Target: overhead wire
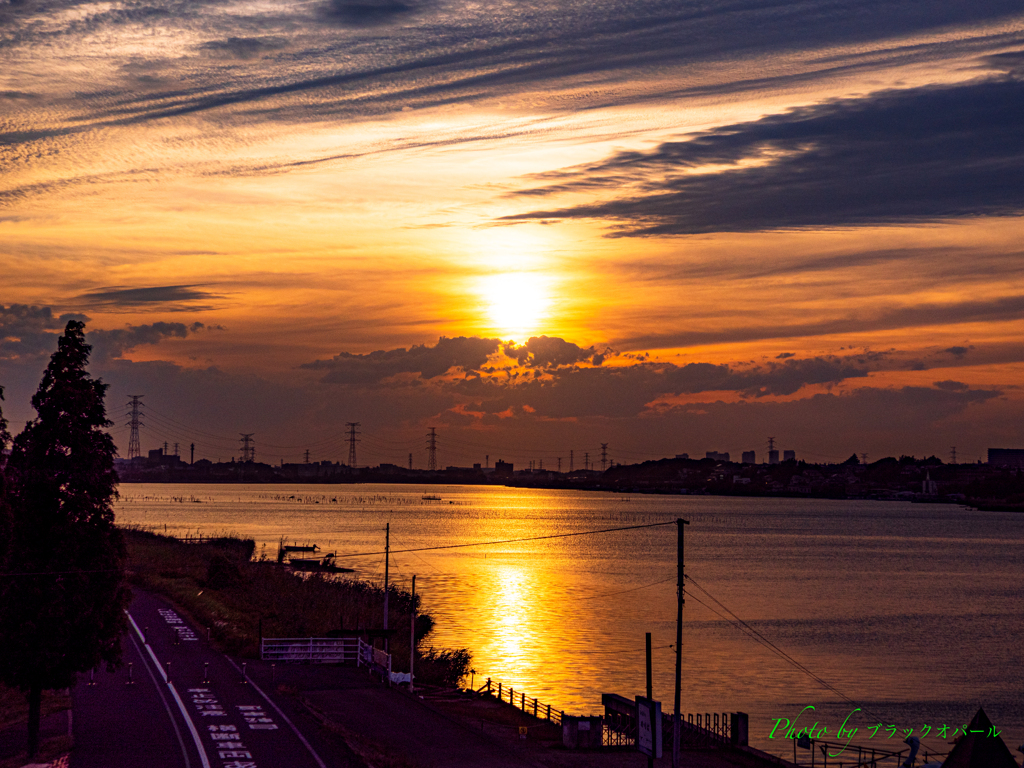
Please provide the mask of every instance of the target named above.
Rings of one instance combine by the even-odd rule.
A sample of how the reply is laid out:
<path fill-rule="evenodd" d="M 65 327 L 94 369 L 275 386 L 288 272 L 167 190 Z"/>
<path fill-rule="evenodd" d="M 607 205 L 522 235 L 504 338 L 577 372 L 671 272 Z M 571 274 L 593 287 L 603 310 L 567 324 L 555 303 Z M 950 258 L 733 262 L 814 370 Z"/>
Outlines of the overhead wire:
<path fill-rule="evenodd" d="M 415 557 L 438 573 L 444 576 L 444 572 L 439 569 L 417 553 L 415 552 L 409 552 Z M 392 536 L 393 540 L 395 538 Z"/>
<path fill-rule="evenodd" d="M 853 705 L 860 705 L 856 701 L 816 674 L 776 645 L 762 634 L 740 618 L 689 575 L 685 578 L 732 617 L 731 619 L 719 612 L 688 590 L 684 590 L 684 594 L 690 597 L 761 645 L 829 691 Z M 875 717 L 872 713 L 861 707 L 862 711 L 866 714 Z"/>
<path fill-rule="evenodd" d="M 234 450 L 239 438 L 198 428 L 148 403 L 142 403 L 142 417 L 154 423 L 146 424 L 147 430 L 162 438 L 177 438 L 212 451 Z M 438 441 L 443 451 L 447 447 L 452 455 L 461 457 L 473 454 L 465 448 L 484 450 L 494 454 L 521 460 L 536 458 L 567 458 L 567 452 L 600 454 L 600 447 L 559 448 L 523 446 L 510 449 L 506 446 L 463 439 L 446 435 Z M 349 441 L 344 432 L 299 444 L 289 445 L 258 440 L 259 453 L 283 459 L 306 450 L 320 454 L 343 456 Z M 395 440 L 360 432 L 360 442 L 365 444 L 363 449 L 371 456 L 382 456 L 395 462 L 405 459 L 410 452 L 416 453 L 425 447 L 419 437 Z M 648 451 L 633 451 L 625 449 L 615 449 L 614 454 L 654 459 L 658 456 Z"/>
<path fill-rule="evenodd" d="M 663 580 L 649 584 L 619 591 L 599 594 L 585 597 L 575 598 L 577 600 L 590 600 L 619 595 L 641 590 L 662 584 L 677 579 L 673 576 Z"/>
<path fill-rule="evenodd" d="M 0 572 L 0 577 L 22 577 L 45 576 L 59 576 L 98 573 L 109 573 L 118 572 L 122 570 L 118 568 L 109 568 L 107 569 L 89 569 L 77 570 L 55 571 L 21 572 L 7 572 L 9 573 Z"/>
<path fill-rule="evenodd" d="M 143 404 L 144 410 L 141 415 L 150 423 L 145 424 L 149 431 L 160 437 L 174 437 L 195 443 L 204 449 L 217 451 L 232 450 L 237 446 L 238 438 L 214 433 L 188 424 L 147 404 Z M 313 449 L 319 452 L 341 452 L 344 448 L 347 440 L 342 433 L 295 445 L 284 445 L 258 440 L 258 447 L 261 453 L 283 458 L 296 452 Z"/>
<path fill-rule="evenodd" d="M 485 546 L 574 537 L 648 528 L 670 525 L 676 525 L 676 520 L 661 522 L 588 531 L 583 531 L 560 534 L 552 534 L 540 536 L 476 542 L 405 549 L 399 550 L 390 550 L 391 554 L 421 552 Z M 387 552 L 381 551 L 350 553 L 341 555 L 337 557 L 358 557 L 383 555 Z"/>

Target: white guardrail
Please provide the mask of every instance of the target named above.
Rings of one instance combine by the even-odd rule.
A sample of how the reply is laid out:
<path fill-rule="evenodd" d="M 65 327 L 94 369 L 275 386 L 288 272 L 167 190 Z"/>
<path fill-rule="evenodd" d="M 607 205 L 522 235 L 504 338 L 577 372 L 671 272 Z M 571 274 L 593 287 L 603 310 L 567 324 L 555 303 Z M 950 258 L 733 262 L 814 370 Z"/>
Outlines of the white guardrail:
<path fill-rule="evenodd" d="M 358 666 L 374 666 L 389 674 L 391 670 L 391 656 L 385 652 L 363 642 L 361 638 L 263 638 L 261 645 L 261 658 L 266 661 L 323 664 L 354 663 Z"/>

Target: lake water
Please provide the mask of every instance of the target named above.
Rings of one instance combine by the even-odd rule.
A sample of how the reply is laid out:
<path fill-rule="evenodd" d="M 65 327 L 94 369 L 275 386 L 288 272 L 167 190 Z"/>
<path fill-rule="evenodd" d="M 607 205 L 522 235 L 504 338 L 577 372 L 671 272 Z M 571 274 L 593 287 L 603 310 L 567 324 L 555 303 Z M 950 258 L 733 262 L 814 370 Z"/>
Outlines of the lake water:
<path fill-rule="evenodd" d="M 830 738 L 855 706 L 863 709 L 847 722 L 861 728 L 854 743 L 892 749 L 901 748 L 904 729 L 933 727 L 924 744 L 943 753 L 955 727 L 967 723 L 981 704 L 1013 750 L 1024 741 L 1024 515 L 978 512 L 954 506 L 887 502 L 634 495 L 478 486 L 355 485 L 204 485 L 124 484 L 116 510 L 119 523 L 149 526 L 172 533 L 234 533 L 255 539 L 274 558 L 280 537 L 337 551 L 340 563 L 356 569 L 355 577 L 383 581 L 384 524 L 391 525 L 391 580 L 407 588 L 414 573 L 425 608 L 438 622 L 429 641 L 440 647 L 467 647 L 473 652 L 477 686 L 488 676 L 571 713 L 600 713 L 602 692 L 644 694 L 644 632 L 653 633 L 655 697 L 672 709 L 674 672 L 676 528 L 675 524 L 604 534 L 413 553 L 399 550 L 560 534 L 688 519 L 685 546 L 688 593 L 684 615 L 683 712 L 748 711 L 752 744 L 781 755 L 793 748 L 768 737 L 777 718 L 794 719 L 804 706 L 815 705 L 798 723 L 826 725 Z M 723 612 L 707 593 L 836 691 L 831 691 L 700 603 Z M 885 727 L 870 734 L 878 722 L 899 728 L 894 738 Z M 936 738 L 942 724 L 949 726 L 947 739 Z"/>

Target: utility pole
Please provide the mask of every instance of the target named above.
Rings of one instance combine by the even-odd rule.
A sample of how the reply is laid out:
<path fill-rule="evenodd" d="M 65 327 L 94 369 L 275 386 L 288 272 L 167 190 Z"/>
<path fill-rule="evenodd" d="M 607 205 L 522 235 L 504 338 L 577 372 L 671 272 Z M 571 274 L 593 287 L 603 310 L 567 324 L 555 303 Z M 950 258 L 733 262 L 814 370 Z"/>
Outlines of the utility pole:
<path fill-rule="evenodd" d="M 539 471 L 543 471 L 543 459 L 540 459 L 539 461 L 539 465 L 538 467 Z"/>
<path fill-rule="evenodd" d="M 388 630 L 389 596 L 389 553 L 390 523 L 386 523 L 386 530 L 385 555 L 384 594 L 384 617 L 383 626 L 384 630 Z M 384 639 L 385 647 L 385 652 L 389 652 L 389 640 L 386 634 Z"/>
<path fill-rule="evenodd" d="M 413 454 L 409 452 L 408 457 L 408 462 L 409 470 L 413 470 Z"/>
<path fill-rule="evenodd" d="M 651 634 L 649 631 L 646 635 L 646 696 L 649 702 L 653 702 L 653 686 L 652 663 L 652 643 Z M 648 768 L 654 768 L 654 759 L 653 755 L 648 755 Z M 654 734 L 659 733 L 659 728 L 652 728 Z M 655 745 L 653 752 L 657 753 L 659 745 Z"/>
<path fill-rule="evenodd" d="M 357 434 L 360 434 L 355 430 L 360 426 L 359 422 L 350 422 L 345 424 L 349 429 L 349 451 L 348 466 L 352 468 L 356 468 L 356 450 Z"/>
<path fill-rule="evenodd" d="M 862 453 L 860 454 L 861 462 L 863 465 L 867 465 L 868 461 L 867 462 L 868 454 L 866 453 Z"/>
<path fill-rule="evenodd" d="M 163 455 L 167 456 L 168 454 L 169 456 L 169 449 L 168 451 L 169 446 L 167 441 L 164 441 L 163 446 Z"/>
<path fill-rule="evenodd" d="M 558 466 L 557 470 L 559 474 L 561 471 L 562 458 L 558 457 L 557 462 L 558 462 Z"/>
<path fill-rule="evenodd" d="M 194 465 L 194 456 L 195 446 L 194 442 L 190 444 L 190 465 Z"/>
<path fill-rule="evenodd" d="M 950 453 L 950 458 L 951 464 L 956 465 L 957 463 L 956 446 L 952 446 Z"/>
<path fill-rule="evenodd" d="M 410 665 L 409 663 L 410 673 L 409 690 L 413 693 L 414 687 L 414 661 L 416 644 L 415 639 L 416 609 L 416 575 L 412 575 L 411 600 L 411 615 L 410 638 Z"/>
<path fill-rule="evenodd" d="M 436 471 L 437 467 L 436 460 L 436 427 L 429 427 L 430 431 L 427 436 L 428 456 L 428 471 Z"/>
<path fill-rule="evenodd" d="M 574 451 L 570 449 L 569 466 L 569 473 L 571 474 L 574 470 Z"/>
<path fill-rule="evenodd" d="M 306 449 L 304 453 L 304 463 L 308 465 L 310 462 L 310 453 L 309 449 Z"/>
<path fill-rule="evenodd" d="M 179 457 L 179 443 L 175 442 L 177 443 L 174 443 L 174 454 L 172 454 L 176 457 Z"/>
<path fill-rule="evenodd" d="M 585 464 L 584 467 L 586 471 L 589 471 L 589 453 L 585 452 L 584 456 L 585 460 Z"/>
<path fill-rule="evenodd" d="M 139 434 L 139 427 L 144 425 L 140 420 L 141 415 L 140 408 L 142 395 L 132 395 L 129 405 L 131 409 L 129 414 L 130 420 L 127 425 L 131 428 L 128 452 L 128 459 L 130 460 L 141 456 L 141 452 Z"/>
<path fill-rule="evenodd" d="M 673 723 L 673 753 L 672 764 L 673 768 L 680 768 L 681 707 L 682 632 L 683 609 L 685 600 L 684 593 L 685 582 L 684 563 L 684 526 L 690 522 L 678 517 L 677 521 L 677 585 L 678 589 L 676 641 L 675 685 Z"/>
<path fill-rule="evenodd" d="M 485 455 L 485 468 L 489 468 L 489 455 Z"/>
<path fill-rule="evenodd" d="M 601 443 L 601 453 L 602 471 L 606 471 L 607 459 L 607 443 Z"/>
<path fill-rule="evenodd" d="M 241 461 L 244 463 L 253 462 L 255 459 L 255 450 L 253 437 L 254 433 L 241 433 L 242 451 Z"/>

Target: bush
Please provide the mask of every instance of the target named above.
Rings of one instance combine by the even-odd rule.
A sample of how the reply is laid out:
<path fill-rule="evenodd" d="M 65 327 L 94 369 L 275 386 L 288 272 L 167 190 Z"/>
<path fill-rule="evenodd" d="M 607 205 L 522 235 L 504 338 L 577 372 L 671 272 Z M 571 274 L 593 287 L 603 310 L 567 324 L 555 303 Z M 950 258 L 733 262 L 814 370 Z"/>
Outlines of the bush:
<path fill-rule="evenodd" d="M 170 537 L 136 529 L 126 529 L 132 581 L 142 588 L 161 593 L 202 626 L 211 628 L 211 637 L 227 652 L 253 658 L 259 653 L 259 637 L 324 637 L 341 629 L 373 628 L 382 626 L 384 595 L 379 585 L 320 573 L 295 574 L 267 560 L 248 561 L 254 550 L 253 541 L 225 537 L 202 544 L 184 543 Z M 414 600 L 408 591 L 392 586 L 389 598 L 389 626 L 406 630 L 397 632 L 390 645 L 395 671 L 408 671 L 409 647 L 409 615 Z M 456 685 L 469 667 L 469 651 L 431 651 L 416 674 L 440 685 Z M 420 611 L 421 597 L 416 595 L 416 646 L 434 629 L 433 617 Z"/>
<path fill-rule="evenodd" d="M 242 579 L 242 574 L 238 565 L 222 554 L 216 553 L 211 557 L 208 565 L 205 583 L 207 588 L 219 590 L 237 585 Z"/>
<path fill-rule="evenodd" d="M 415 679 L 417 683 L 450 687 L 461 687 L 462 681 L 469 673 L 472 660 L 472 653 L 467 649 L 447 649 L 437 650 L 432 647 L 419 656 L 415 672 Z"/>

